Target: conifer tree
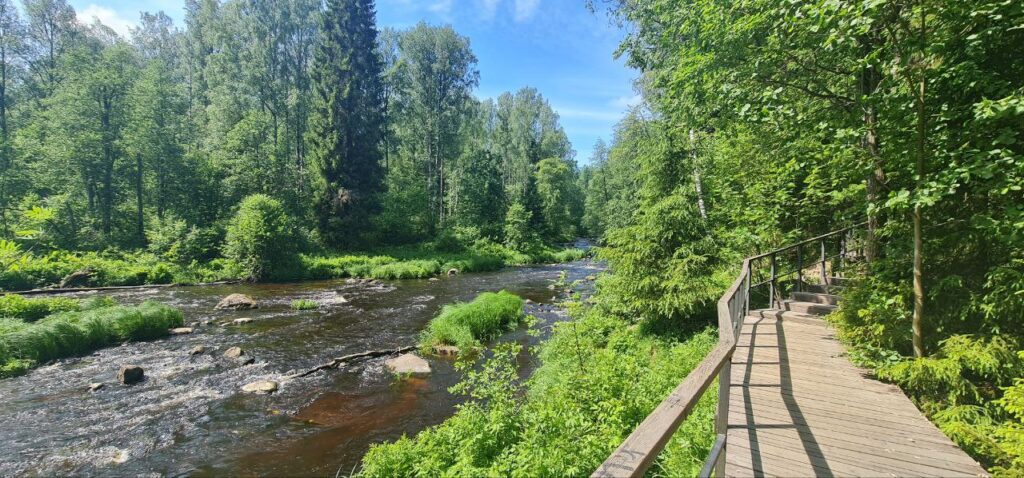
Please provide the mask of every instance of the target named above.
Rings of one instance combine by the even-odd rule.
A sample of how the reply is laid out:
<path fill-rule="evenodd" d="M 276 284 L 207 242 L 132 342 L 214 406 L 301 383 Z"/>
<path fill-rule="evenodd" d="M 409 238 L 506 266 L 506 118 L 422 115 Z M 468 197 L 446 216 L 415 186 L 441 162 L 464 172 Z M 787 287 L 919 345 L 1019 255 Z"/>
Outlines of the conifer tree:
<path fill-rule="evenodd" d="M 370 218 L 377 209 L 378 195 L 383 186 L 380 143 L 383 136 L 383 97 L 381 63 L 376 48 L 375 8 L 372 0 L 328 0 L 321 21 L 321 41 L 315 53 L 313 69 L 315 104 L 309 131 L 310 155 L 314 168 L 315 212 L 321 234 L 330 245 L 352 245 L 368 231 Z"/>

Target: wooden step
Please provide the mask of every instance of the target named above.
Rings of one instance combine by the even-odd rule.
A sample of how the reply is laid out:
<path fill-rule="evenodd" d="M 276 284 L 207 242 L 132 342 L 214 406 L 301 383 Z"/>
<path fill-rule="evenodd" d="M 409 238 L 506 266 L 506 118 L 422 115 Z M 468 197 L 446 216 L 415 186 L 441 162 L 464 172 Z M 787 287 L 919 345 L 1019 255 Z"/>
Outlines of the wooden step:
<path fill-rule="evenodd" d="M 797 301 L 831 305 L 837 305 L 840 298 L 838 295 L 824 293 L 808 292 L 792 292 L 790 295 L 790 299 Z"/>
<path fill-rule="evenodd" d="M 793 311 L 774 309 L 757 309 L 748 312 L 747 319 L 773 319 L 785 321 L 815 325 L 824 325 L 825 321 L 820 316 Z"/>
<path fill-rule="evenodd" d="M 782 305 L 785 310 L 803 313 L 805 314 L 821 316 L 827 315 L 838 308 L 837 306 L 833 305 L 791 300 L 784 300 Z"/>
<path fill-rule="evenodd" d="M 807 292 L 825 294 L 835 294 L 843 289 L 843 286 L 834 284 L 828 285 L 810 284 L 804 283 L 802 286 L 802 292 Z"/>

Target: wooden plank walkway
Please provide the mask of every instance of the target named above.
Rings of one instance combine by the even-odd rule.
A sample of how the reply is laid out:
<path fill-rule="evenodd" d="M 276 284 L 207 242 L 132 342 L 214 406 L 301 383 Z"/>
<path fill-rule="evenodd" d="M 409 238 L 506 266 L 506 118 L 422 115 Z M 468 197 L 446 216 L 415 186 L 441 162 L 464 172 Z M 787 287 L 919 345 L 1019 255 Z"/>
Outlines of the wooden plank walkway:
<path fill-rule="evenodd" d="M 732 360 L 726 470 L 726 476 L 943 476 L 989 476 L 986 472 L 922 415 L 898 387 L 868 378 L 864 371 L 852 365 L 844 355 L 844 349 L 825 322 L 813 316 L 788 312 L 785 319 L 779 311 L 764 313 L 753 311 L 745 323 Z"/>

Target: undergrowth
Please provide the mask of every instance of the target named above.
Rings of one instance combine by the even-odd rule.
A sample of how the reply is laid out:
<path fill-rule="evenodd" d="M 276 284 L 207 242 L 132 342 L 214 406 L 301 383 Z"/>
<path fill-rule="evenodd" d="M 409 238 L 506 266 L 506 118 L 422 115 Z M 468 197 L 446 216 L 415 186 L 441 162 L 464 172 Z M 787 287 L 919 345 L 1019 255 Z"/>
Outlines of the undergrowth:
<path fill-rule="evenodd" d="M 976 325 L 976 333 L 967 333 L 968 323 L 961 324 L 945 318 L 950 325 L 943 333 L 930 332 L 930 337 L 946 337 L 928 344 L 929 355 L 921 358 L 910 357 L 910 292 L 893 281 L 870 277 L 855 282 L 844 291 L 840 309 L 828 318 L 837 326 L 840 338 L 850 345 L 850 359 L 858 365 L 870 368 L 879 379 L 899 385 L 921 411 L 960 447 L 997 476 L 1024 476 L 1024 354 L 1020 337 L 1013 333 L 992 333 Z"/>
<path fill-rule="evenodd" d="M 468 397 L 451 418 L 412 437 L 403 437 L 393 442 L 374 445 L 364 458 L 360 476 L 578 476 L 590 474 L 674 387 L 703 359 L 716 343 L 716 335 L 710 328 L 681 341 L 649 334 L 629 322 L 595 308 L 572 307 L 576 320 L 554 324 L 551 337 L 540 347 L 539 358 L 543 364 L 525 381 L 518 379 L 516 358 L 520 352 L 519 344 L 498 344 L 491 358 L 476 366 L 463 361 L 460 366 L 467 375 L 452 391 Z M 715 392 L 709 389 L 650 470 L 655 475 L 693 476 L 698 472 L 712 444 Z"/>

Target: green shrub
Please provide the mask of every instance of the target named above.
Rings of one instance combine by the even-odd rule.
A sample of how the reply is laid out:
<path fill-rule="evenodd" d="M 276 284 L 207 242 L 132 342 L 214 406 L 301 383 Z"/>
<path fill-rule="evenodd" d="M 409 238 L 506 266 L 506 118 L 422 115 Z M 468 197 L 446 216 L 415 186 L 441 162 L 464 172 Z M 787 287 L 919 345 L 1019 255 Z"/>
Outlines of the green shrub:
<path fill-rule="evenodd" d="M 81 301 L 72 298 L 56 297 L 30 298 L 13 294 L 3 296 L 0 296 L 0 317 L 15 318 L 30 322 L 36 321 L 53 313 L 59 312 L 81 310 Z"/>
<path fill-rule="evenodd" d="M 0 370 L 7 374 L 23 371 L 32 365 L 50 360 L 87 353 L 93 350 L 127 341 L 148 340 L 166 336 L 169 329 L 183 325 L 183 317 L 179 310 L 157 303 L 148 301 L 135 307 L 111 306 L 51 315 L 35 323 L 20 325 L 12 323 L 11 319 L 0 320 Z"/>
<path fill-rule="evenodd" d="M 523 316 L 523 300 L 514 294 L 504 291 L 496 293 L 481 293 L 472 302 L 446 305 L 437 317 L 430 322 L 421 339 L 421 344 L 425 349 L 437 345 L 454 345 L 464 350 L 480 346 L 480 341 L 486 341 L 495 338 L 503 331 L 516 324 Z"/>
<path fill-rule="evenodd" d="M 291 302 L 291 308 L 294 310 L 313 310 L 318 309 L 319 305 L 316 301 L 307 299 L 296 299 Z"/>
<path fill-rule="evenodd" d="M 585 476 L 592 472 L 674 387 L 695 367 L 718 341 L 713 329 L 699 332 L 682 343 L 646 335 L 628 322 L 591 309 L 573 322 L 556 323 L 550 339 L 542 345 L 539 357 L 543 364 L 528 381 L 519 381 L 517 370 L 518 343 L 495 346 L 494 356 L 479 367 L 463 364 L 466 377 L 453 391 L 469 398 L 450 419 L 410 437 L 372 446 L 363 459 L 362 476 Z M 651 469 L 668 470 L 679 476 L 696 476 L 713 442 L 715 392 L 713 388 L 707 391 Z"/>
<path fill-rule="evenodd" d="M 534 247 L 537 242 L 536 236 L 533 232 L 530 224 L 532 217 L 532 212 L 527 209 L 520 203 L 513 203 L 509 208 L 506 214 L 503 231 L 504 235 L 504 244 L 509 248 L 515 251 L 524 252 Z"/>
<path fill-rule="evenodd" d="M 296 236 L 283 205 L 277 200 L 262 194 L 247 196 L 241 203 L 238 211 L 228 227 L 225 250 L 226 256 L 241 265 L 245 278 L 252 280 L 259 280 L 271 278 L 286 278 L 296 272 L 298 259 L 296 248 Z"/>

